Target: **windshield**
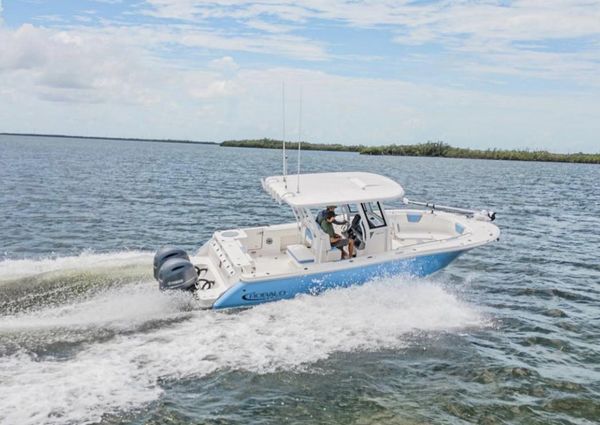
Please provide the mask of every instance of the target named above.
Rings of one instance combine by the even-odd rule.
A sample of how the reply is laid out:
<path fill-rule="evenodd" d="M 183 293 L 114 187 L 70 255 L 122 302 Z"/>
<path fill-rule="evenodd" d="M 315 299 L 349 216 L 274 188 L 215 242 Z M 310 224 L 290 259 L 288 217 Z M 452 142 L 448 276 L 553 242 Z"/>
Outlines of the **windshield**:
<path fill-rule="evenodd" d="M 362 206 L 370 228 L 378 228 L 386 226 L 385 219 L 379 202 L 371 202 L 367 203 L 363 203 Z"/>

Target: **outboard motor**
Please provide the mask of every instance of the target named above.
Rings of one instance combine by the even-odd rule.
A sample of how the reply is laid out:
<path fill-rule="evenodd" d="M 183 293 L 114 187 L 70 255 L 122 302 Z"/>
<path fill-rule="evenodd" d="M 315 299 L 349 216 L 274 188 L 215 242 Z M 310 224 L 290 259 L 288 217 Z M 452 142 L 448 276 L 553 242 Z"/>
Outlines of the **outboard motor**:
<path fill-rule="evenodd" d="M 198 274 L 197 270 L 189 260 L 184 258 L 169 258 L 160 266 L 157 279 L 161 290 L 195 290 L 198 278 Z"/>
<path fill-rule="evenodd" d="M 189 261 L 189 256 L 184 250 L 174 246 L 164 246 L 158 250 L 154 257 L 154 266 L 153 270 L 155 279 L 158 279 L 159 270 L 164 263 L 168 260 L 174 258 L 181 258 Z"/>

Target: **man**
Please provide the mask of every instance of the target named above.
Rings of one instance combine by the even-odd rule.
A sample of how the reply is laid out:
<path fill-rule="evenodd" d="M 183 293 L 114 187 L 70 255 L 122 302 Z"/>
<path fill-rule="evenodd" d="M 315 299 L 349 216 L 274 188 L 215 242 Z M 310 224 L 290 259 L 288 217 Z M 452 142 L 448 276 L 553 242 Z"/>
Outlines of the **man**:
<path fill-rule="evenodd" d="M 344 239 L 339 235 L 335 233 L 333 226 L 335 219 L 335 211 L 328 211 L 325 218 L 321 223 L 321 227 L 323 231 L 329 235 L 331 247 L 335 247 L 341 250 L 341 258 L 342 260 L 346 258 L 345 252 L 343 248 L 348 245 L 348 250 L 350 258 L 352 258 L 354 253 L 354 241 L 350 239 Z"/>
<path fill-rule="evenodd" d="M 335 213 L 336 206 L 334 205 L 330 205 L 326 207 L 326 209 L 320 211 L 317 216 L 316 219 L 317 223 L 320 225 L 330 211 Z M 346 224 L 348 222 L 344 221 L 340 222 L 334 219 L 333 224 L 342 225 Z"/>

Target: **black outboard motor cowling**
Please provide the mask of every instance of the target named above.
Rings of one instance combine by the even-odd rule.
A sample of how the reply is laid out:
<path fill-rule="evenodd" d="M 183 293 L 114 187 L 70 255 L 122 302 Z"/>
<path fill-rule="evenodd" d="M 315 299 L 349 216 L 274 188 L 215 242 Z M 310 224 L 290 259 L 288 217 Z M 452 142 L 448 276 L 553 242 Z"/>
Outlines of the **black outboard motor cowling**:
<path fill-rule="evenodd" d="M 168 260 L 174 258 L 181 258 L 189 261 L 189 257 L 187 253 L 183 249 L 173 246 L 164 246 L 157 251 L 154 257 L 154 266 L 153 270 L 155 279 L 158 279 L 158 274 L 159 270 L 164 263 Z"/>
<path fill-rule="evenodd" d="M 159 283 L 160 290 L 195 290 L 198 277 L 198 272 L 192 263 L 184 258 L 170 258 L 163 263 L 159 270 L 157 279 Z"/>

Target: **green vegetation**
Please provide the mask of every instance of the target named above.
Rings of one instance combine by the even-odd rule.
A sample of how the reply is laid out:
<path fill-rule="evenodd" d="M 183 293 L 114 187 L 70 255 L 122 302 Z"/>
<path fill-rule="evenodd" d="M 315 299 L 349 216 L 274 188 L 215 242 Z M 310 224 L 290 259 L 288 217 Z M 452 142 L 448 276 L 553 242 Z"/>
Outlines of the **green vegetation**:
<path fill-rule="evenodd" d="M 397 145 L 375 146 L 369 147 L 362 145 L 320 144 L 302 142 L 302 150 L 309 150 L 338 151 L 355 152 L 367 155 L 423 156 L 430 157 L 461 158 L 507 160 L 555 162 L 586 163 L 600 164 L 600 154 L 588 154 L 582 153 L 564 154 L 552 153 L 547 151 L 507 150 L 490 149 L 486 150 L 459 148 L 453 147 L 441 141 L 435 142 L 429 142 L 411 145 Z M 221 142 L 221 146 L 232 147 L 244 147 L 282 149 L 282 141 L 264 138 L 253 140 L 233 140 Z M 295 146 L 295 142 L 289 142 L 290 150 Z"/>
<path fill-rule="evenodd" d="M 453 147 L 445 143 L 437 141 L 413 145 L 393 145 L 363 148 L 360 152 L 361 154 L 376 155 L 424 156 L 454 158 L 490 159 L 501 160 L 532 161 L 555 162 L 588 163 L 593 163 L 600 164 L 600 154 L 586 154 L 582 153 L 564 154 L 553 153 L 546 151 L 512 150 L 506 150 L 490 149 L 484 150 L 460 148 Z"/>
<path fill-rule="evenodd" d="M 243 140 L 230 140 L 222 142 L 220 145 L 226 147 L 264 148 L 275 149 L 281 149 L 283 142 L 279 140 L 264 138 L 263 139 Z M 302 150 L 336 151 L 353 152 L 359 152 L 366 146 L 360 145 L 323 144 L 310 143 L 302 141 Z M 290 142 L 286 142 L 286 146 L 292 149 L 297 146 L 297 142 Z"/>

